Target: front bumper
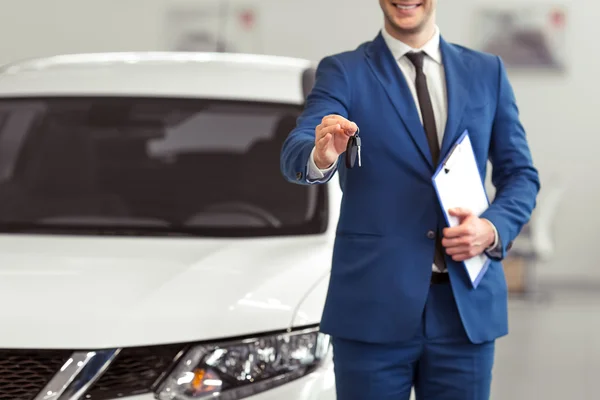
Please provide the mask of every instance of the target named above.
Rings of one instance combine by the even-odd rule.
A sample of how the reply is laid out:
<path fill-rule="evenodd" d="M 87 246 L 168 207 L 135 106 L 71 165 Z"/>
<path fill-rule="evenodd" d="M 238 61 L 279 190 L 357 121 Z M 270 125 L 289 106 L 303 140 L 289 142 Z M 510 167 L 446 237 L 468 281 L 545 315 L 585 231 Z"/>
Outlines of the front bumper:
<path fill-rule="evenodd" d="M 335 382 L 332 359 L 330 355 L 325 363 L 318 369 L 312 373 L 304 377 L 267 391 L 254 396 L 249 397 L 243 400 L 336 400 L 335 391 Z M 153 394 L 146 394 L 138 396 L 122 397 L 117 400 L 157 400 Z"/>

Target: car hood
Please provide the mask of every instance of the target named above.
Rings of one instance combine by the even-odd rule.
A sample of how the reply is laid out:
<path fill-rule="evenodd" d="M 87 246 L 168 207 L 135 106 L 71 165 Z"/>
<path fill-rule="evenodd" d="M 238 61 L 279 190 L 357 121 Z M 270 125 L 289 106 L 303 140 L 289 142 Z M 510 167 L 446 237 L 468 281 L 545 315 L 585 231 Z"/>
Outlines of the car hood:
<path fill-rule="evenodd" d="M 240 239 L 92 237 L 0 235 L 0 317 L 4 325 L 0 332 L 0 348 L 107 348 L 216 339 L 284 329 L 291 325 L 297 307 L 313 286 L 328 274 L 332 243 L 324 237 Z"/>

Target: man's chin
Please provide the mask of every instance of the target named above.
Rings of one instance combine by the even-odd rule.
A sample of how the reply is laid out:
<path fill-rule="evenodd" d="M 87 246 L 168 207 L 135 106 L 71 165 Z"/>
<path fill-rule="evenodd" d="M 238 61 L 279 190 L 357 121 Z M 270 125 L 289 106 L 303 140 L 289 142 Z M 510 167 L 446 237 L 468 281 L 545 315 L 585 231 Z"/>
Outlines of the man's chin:
<path fill-rule="evenodd" d="M 407 22 L 402 23 L 394 22 L 396 23 L 392 24 L 395 30 L 400 33 L 407 34 L 415 34 L 421 32 L 423 29 L 425 24 L 421 23 L 405 23 Z"/>

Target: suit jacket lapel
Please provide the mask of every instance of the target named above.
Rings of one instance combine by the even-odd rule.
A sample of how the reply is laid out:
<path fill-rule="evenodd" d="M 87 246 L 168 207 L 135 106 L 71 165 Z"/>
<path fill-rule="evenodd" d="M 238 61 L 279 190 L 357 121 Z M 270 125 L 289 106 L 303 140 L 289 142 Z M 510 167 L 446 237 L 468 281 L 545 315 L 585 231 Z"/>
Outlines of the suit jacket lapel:
<path fill-rule="evenodd" d="M 472 80 L 470 77 L 469 60 L 468 55 L 464 53 L 457 47 L 450 45 L 441 37 L 440 45 L 445 72 L 448 104 L 448 116 L 445 130 L 441 146 L 441 151 L 440 160 L 444 159 L 457 139 L 463 132 L 459 130 L 459 126 L 463 118 L 464 110 L 469 98 L 469 85 Z"/>
<path fill-rule="evenodd" d="M 432 159 L 424 129 L 422 124 L 412 95 L 404 77 L 397 63 L 386 44 L 380 32 L 372 43 L 366 48 L 367 61 L 371 68 L 386 91 L 389 98 L 420 152 L 432 168 L 433 166 Z"/>

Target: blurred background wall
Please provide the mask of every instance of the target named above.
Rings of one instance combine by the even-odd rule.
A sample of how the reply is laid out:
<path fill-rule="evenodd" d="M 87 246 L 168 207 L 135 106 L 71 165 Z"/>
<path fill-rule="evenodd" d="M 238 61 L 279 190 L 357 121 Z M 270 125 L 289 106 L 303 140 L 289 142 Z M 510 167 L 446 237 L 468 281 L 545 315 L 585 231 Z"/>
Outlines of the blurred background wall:
<path fill-rule="evenodd" d="M 600 77 L 600 59 L 597 55 L 597 39 L 593 33 L 597 30 L 600 2 L 564 0 L 559 4 L 567 6 L 566 43 L 568 63 L 564 72 L 509 71 L 537 166 L 540 170 L 544 190 L 563 184 L 566 191 L 557 211 L 555 220 L 556 254 L 538 273 L 540 279 L 581 282 L 597 282 L 600 289 L 600 268 L 596 266 L 595 258 L 600 239 L 596 226 L 600 226 L 600 179 L 596 174 L 600 169 L 600 133 L 595 125 L 600 106 Z M 179 5 L 216 3 L 211 0 L 184 1 L 179 0 L 20 0 L 13 2 L 0 13 L 0 59 L 2 63 L 24 58 L 62 53 L 104 51 L 169 50 L 168 12 Z M 377 0 L 328 1 L 324 0 L 258 0 L 244 3 L 256 9 L 253 45 L 261 53 L 308 58 L 316 62 L 325 55 L 356 47 L 359 43 L 375 36 L 382 25 L 382 17 Z M 490 0 L 439 0 L 438 23 L 445 38 L 468 46 L 476 44 L 477 35 L 473 25 L 476 11 L 482 6 L 498 3 Z M 543 3 L 540 0 L 521 0 L 514 5 Z M 232 7 L 243 2 L 231 0 Z"/>

